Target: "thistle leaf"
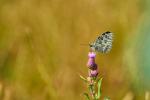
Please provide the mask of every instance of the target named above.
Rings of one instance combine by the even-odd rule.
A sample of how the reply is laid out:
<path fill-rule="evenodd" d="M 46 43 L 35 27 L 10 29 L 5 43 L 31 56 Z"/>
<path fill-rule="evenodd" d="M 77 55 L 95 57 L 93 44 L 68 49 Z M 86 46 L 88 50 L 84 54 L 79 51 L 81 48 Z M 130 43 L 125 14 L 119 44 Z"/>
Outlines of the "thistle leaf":
<path fill-rule="evenodd" d="M 86 98 L 86 100 L 90 100 L 90 98 L 88 94 L 89 93 L 85 93 L 83 94 Z"/>
<path fill-rule="evenodd" d="M 101 89 L 102 79 L 103 78 L 99 79 L 97 84 L 98 90 L 96 97 L 98 100 L 100 98 L 101 94 Z"/>
<path fill-rule="evenodd" d="M 85 78 L 81 75 L 78 76 L 83 80 L 83 81 L 88 82 L 86 78 Z"/>

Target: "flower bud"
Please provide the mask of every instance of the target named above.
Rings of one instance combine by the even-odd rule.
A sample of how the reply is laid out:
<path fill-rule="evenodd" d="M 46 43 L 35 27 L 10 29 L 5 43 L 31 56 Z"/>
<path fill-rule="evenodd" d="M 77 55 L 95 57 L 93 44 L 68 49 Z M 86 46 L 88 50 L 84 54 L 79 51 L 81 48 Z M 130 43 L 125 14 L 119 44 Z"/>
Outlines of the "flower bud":
<path fill-rule="evenodd" d="M 98 73 L 98 69 L 94 70 L 90 70 L 89 75 L 91 77 L 97 77 Z"/>

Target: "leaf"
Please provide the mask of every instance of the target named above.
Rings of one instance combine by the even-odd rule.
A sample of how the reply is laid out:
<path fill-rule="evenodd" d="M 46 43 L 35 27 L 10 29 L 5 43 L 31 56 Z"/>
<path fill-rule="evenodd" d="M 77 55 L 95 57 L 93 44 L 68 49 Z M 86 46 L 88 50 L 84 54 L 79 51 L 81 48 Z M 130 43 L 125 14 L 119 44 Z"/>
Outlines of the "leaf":
<path fill-rule="evenodd" d="M 88 94 L 89 93 L 85 93 L 83 94 L 86 98 L 86 100 L 90 100 L 90 98 Z"/>
<path fill-rule="evenodd" d="M 97 84 L 98 90 L 96 97 L 96 99 L 99 99 L 101 95 L 101 89 L 102 79 L 103 78 L 99 79 Z"/>
<path fill-rule="evenodd" d="M 86 78 L 85 78 L 81 75 L 78 76 L 83 80 L 83 81 L 88 82 Z"/>

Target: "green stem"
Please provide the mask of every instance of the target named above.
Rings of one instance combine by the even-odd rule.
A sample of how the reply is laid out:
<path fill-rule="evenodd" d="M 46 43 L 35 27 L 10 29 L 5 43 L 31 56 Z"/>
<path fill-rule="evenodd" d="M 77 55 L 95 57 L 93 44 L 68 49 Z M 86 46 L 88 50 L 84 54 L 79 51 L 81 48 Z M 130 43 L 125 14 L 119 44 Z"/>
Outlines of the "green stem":
<path fill-rule="evenodd" d="M 92 79 L 89 85 L 89 89 L 92 95 L 93 100 L 97 100 L 95 92 L 95 79 Z"/>

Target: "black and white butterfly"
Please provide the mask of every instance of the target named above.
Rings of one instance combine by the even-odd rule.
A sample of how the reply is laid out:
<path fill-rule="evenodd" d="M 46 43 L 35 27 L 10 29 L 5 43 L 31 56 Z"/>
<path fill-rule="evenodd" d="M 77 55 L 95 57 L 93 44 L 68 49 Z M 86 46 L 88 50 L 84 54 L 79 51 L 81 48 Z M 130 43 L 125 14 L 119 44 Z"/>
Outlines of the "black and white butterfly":
<path fill-rule="evenodd" d="M 103 33 L 101 33 L 103 34 L 99 36 L 94 42 L 89 44 L 91 49 L 93 50 L 91 51 L 97 51 L 103 53 L 107 53 L 111 50 L 112 46 L 113 38 L 113 33 L 108 31 Z"/>

